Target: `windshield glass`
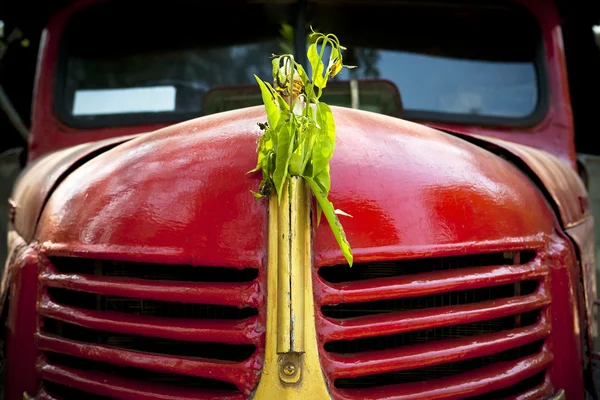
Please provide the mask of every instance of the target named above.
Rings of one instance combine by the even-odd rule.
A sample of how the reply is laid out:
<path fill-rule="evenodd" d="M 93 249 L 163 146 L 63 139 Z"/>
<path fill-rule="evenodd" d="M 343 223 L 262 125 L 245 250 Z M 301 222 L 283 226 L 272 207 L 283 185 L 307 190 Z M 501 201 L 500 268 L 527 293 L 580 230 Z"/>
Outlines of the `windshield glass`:
<path fill-rule="evenodd" d="M 212 88 L 240 84 L 256 84 L 253 74 L 267 80 L 271 74 L 270 58 L 272 54 L 292 51 L 291 42 L 281 35 L 281 24 L 286 22 L 289 6 L 273 4 L 240 4 L 233 6 L 204 5 L 201 9 L 185 2 L 153 13 L 145 11 L 139 16 L 141 4 L 120 2 L 121 7 L 111 3 L 102 7 L 96 7 L 74 19 L 67 29 L 67 38 L 63 53 L 62 108 L 69 118 L 81 121 L 109 120 L 136 123 L 142 123 L 148 120 L 182 120 L 202 115 L 203 96 Z"/>
<path fill-rule="evenodd" d="M 334 32 L 347 49 L 344 62 L 358 67 L 351 70 L 345 69 L 336 79 L 386 78 L 398 85 L 406 115 L 437 119 L 451 118 L 460 120 L 470 116 L 496 117 L 522 119 L 534 114 L 540 100 L 536 59 L 539 44 L 537 26 L 533 18 L 521 10 L 506 7 L 473 5 L 466 7 L 448 2 L 437 4 L 418 2 L 392 2 L 368 3 L 347 0 L 342 6 L 339 2 L 321 1 L 312 5 L 310 15 L 316 29 L 325 32 Z"/>
<path fill-rule="evenodd" d="M 344 61 L 358 68 L 344 71 L 334 81 L 348 83 L 348 91 L 342 84 L 324 100 L 336 105 L 350 106 L 416 120 L 437 120 L 469 123 L 501 120 L 509 123 L 527 120 L 540 111 L 543 98 L 539 64 L 540 39 L 537 25 L 531 16 L 519 9 L 470 3 L 466 5 L 447 2 L 395 1 L 376 2 L 319 0 L 309 2 L 306 24 L 322 32 L 334 32 L 347 48 Z M 269 81 L 271 73 L 270 55 L 293 52 L 290 23 L 296 16 L 293 2 L 251 3 L 241 2 L 220 6 L 213 4 L 187 11 L 185 3 L 139 17 L 140 8 L 121 6 L 116 14 L 113 7 L 95 8 L 73 20 L 69 27 L 62 57 L 61 78 L 57 80 L 59 112 L 67 121 L 109 123 L 141 123 L 154 121 L 177 121 L 235 108 L 262 104 L 253 73 Z M 353 102 L 350 94 L 357 94 L 359 101 Z M 357 82 L 350 91 L 350 81 Z"/>

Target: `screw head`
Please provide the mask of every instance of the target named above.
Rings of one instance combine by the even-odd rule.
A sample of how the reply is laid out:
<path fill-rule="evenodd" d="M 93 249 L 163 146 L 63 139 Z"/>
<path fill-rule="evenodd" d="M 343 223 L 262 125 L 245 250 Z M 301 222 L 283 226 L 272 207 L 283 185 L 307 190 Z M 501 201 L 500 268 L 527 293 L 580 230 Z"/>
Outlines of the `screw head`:
<path fill-rule="evenodd" d="M 292 376 L 295 374 L 296 370 L 296 366 L 291 362 L 287 362 L 283 367 L 283 373 L 287 376 Z"/>

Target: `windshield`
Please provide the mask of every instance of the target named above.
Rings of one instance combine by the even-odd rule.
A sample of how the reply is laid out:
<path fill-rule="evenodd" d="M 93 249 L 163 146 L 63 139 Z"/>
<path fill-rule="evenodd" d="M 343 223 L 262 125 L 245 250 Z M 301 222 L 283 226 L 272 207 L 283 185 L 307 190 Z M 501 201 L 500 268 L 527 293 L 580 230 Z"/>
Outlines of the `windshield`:
<path fill-rule="evenodd" d="M 313 6 L 311 16 L 317 28 L 324 32 L 334 32 L 348 49 L 344 61 L 358 68 L 346 70 L 335 79 L 385 78 L 395 83 L 400 91 L 406 115 L 463 120 L 467 117 L 497 117 L 509 119 L 524 119 L 535 113 L 540 97 L 536 60 L 540 42 L 535 20 L 521 10 L 496 6 L 460 6 L 449 2 L 426 6 L 404 1 L 402 5 L 385 3 L 376 5 L 348 0 L 343 6 L 338 2 L 323 1 Z"/>
<path fill-rule="evenodd" d="M 74 19 L 67 28 L 60 68 L 63 76 L 58 79 L 59 110 L 72 122 L 127 123 L 137 124 L 152 121 L 174 121 L 201 116 L 204 96 L 213 87 L 240 84 L 256 84 L 255 74 L 266 80 L 271 74 L 270 56 L 274 53 L 293 51 L 290 40 L 284 38 L 281 24 L 286 22 L 290 7 L 276 4 L 239 4 L 235 6 L 204 5 L 200 8 L 189 2 L 178 2 L 167 8 L 141 11 L 145 7 L 137 2 L 122 2 L 117 6 L 112 2 L 96 7 Z"/>
<path fill-rule="evenodd" d="M 234 6 L 204 6 L 186 11 L 185 4 L 138 17 L 139 8 L 95 8 L 73 20 L 68 29 L 57 83 L 58 111 L 69 122 L 107 124 L 115 123 L 141 123 L 153 121 L 177 121 L 234 108 L 262 104 L 253 74 L 270 81 L 271 71 L 270 56 L 294 51 L 291 35 L 293 29 L 289 23 L 296 15 L 293 3 L 238 3 Z M 535 22 L 528 14 L 504 7 L 447 5 L 450 3 L 329 1 L 309 1 L 306 24 L 322 32 L 334 32 L 347 49 L 344 62 L 358 67 L 341 73 L 335 81 L 357 81 L 361 99 L 354 104 L 363 109 L 411 119 L 440 120 L 463 122 L 502 120 L 517 123 L 528 119 L 540 110 L 543 98 L 539 64 L 539 34 Z M 344 93 L 325 100 L 333 104 L 351 106 L 350 91 Z M 206 105 L 207 100 L 220 102 Z"/>

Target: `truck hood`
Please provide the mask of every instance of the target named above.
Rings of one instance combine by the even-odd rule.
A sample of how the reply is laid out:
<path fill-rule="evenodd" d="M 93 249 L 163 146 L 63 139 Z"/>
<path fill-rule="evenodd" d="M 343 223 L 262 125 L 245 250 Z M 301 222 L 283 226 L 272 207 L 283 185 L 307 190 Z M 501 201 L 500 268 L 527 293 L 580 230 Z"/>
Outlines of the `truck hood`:
<path fill-rule="evenodd" d="M 255 200 L 249 190 L 257 190 L 261 174 L 246 174 L 256 163 L 256 141 L 260 134 L 257 123 L 266 120 L 263 107 L 253 107 L 196 119 L 132 139 L 97 155 L 73 171 L 53 189 L 41 216 L 34 236 L 47 251 L 57 254 L 199 265 L 254 266 L 262 264 L 266 255 L 268 207 L 265 200 Z M 474 251 L 494 251 L 539 246 L 553 230 L 553 214 L 542 194 L 530 180 L 512 164 L 484 149 L 454 136 L 417 124 L 368 112 L 332 107 L 337 127 L 337 146 L 331 164 L 332 187 L 330 197 L 335 206 L 354 216 L 342 220 L 357 262 L 376 259 L 445 253 L 459 254 Z M 314 232 L 315 261 L 321 265 L 341 263 L 343 258 L 327 224 L 323 222 Z"/>

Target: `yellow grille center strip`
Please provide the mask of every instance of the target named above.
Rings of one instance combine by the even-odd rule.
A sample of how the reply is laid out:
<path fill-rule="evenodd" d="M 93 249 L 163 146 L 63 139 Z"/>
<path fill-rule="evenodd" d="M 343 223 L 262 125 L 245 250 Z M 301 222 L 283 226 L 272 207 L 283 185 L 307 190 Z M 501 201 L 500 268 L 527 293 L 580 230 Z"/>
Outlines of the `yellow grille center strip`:
<path fill-rule="evenodd" d="M 259 400 L 294 399 L 329 400 L 330 396 L 322 372 L 319 358 L 316 335 L 312 281 L 312 255 L 310 205 L 310 197 L 304 181 L 299 178 L 291 178 L 282 195 L 281 206 L 277 206 L 277 196 L 271 196 L 269 203 L 269 220 L 267 280 L 267 315 L 265 360 L 260 381 L 253 398 Z"/>

